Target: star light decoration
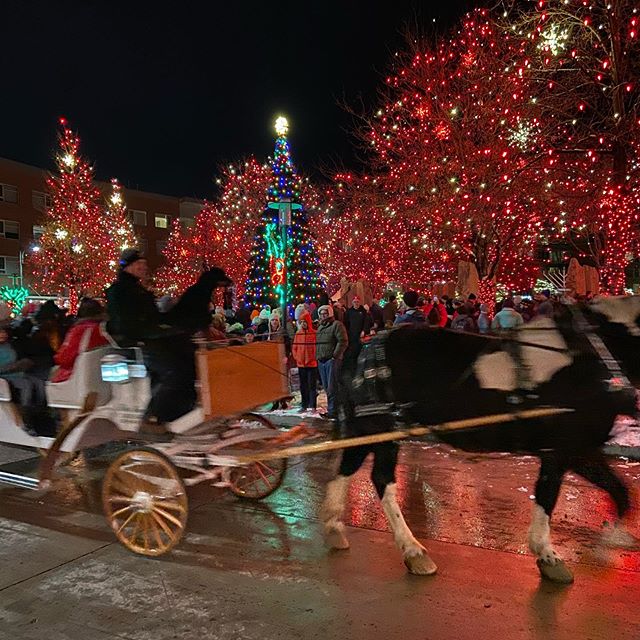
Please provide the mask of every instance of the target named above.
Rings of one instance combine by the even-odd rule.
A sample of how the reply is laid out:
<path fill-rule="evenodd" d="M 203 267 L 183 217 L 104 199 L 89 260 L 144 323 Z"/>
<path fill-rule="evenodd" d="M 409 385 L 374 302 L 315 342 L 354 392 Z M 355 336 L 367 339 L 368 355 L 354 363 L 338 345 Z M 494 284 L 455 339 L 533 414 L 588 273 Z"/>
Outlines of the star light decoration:
<path fill-rule="evenodd" d="M 100 201 L 100 193 L 93 181 L 93 169 L 79 153 L 80 141 L 77 135 L 68 127 L 65 119 L 60 119 L 59 148 L 56 158 L 58 173 L 47 178 L 47 187 L 53 204 L 45 212 L 42 224 L 44 231 L 39 241 L 39 250 L 32 252 L 28 258 L 27 265 L 33 272 L 39 290 L 64 293 L 69 297 L 71 312 L 75 313 L 80 295 L 99 295 L 112 280 L 114 272 L 112 265 L 117 260 L 118 252 L 110 236 L 108 225 Z"/>

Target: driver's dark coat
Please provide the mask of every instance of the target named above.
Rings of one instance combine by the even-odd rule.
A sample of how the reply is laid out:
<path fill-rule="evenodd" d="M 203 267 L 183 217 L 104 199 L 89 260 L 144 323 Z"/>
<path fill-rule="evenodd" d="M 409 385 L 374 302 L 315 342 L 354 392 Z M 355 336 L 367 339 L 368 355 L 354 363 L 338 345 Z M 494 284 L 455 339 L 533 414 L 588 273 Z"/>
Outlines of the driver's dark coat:
<path fill-rule="evenodd" d="M 107 309 L 109 317 L 108 328 L 109 332 L 117 341 L 127 345 L 133 344 L 162 336 L 165 332 L 163 328 L 163 315 L 158 308 L 153 294 L 142 286 L 138 278 L 124 271 L 120 271 L 115 282 L 108 289 L 106 293 L 107 301 Z"/>

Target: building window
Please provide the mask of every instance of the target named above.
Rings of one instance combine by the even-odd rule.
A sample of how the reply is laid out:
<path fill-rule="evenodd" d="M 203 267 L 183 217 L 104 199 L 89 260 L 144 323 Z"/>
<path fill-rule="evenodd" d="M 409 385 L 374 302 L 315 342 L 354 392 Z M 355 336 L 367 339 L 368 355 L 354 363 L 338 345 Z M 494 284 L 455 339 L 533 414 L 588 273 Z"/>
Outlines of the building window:
<path fill-rule="evenodd" d="M 16 186 L 0 183 L 0 201 L 11 203 L 17 203 L 18 199 L 17 196 L 18 194 Z"/>
<path fill-rule="evenodd" d="M 52 206 L 52 198 L 48 193 L 32 190 L 32 205 L 35 210 L 43 212 Z"/>
<path fill-rule="evenodd" d="M 44 233 L 44 227 L 38 225 L 34 225 L 32 228 L 32 232 L 33 238 L 35 243 L 39 242 L 41 238 Z"/>
<path fill-rule="evenodd" d="M 155 227 L 164 229 L 168 228 L 169 220 L 169 216 L 165 214 L 156 214 L 155 217 Z"/>
<path fill-rule="evenodd" d="M 156 241 L 156 251 L 157 255 L 163 255 L 163 252 L 166 247 L 167 243 L 166 241 Z"/>
<path fill-rule="evenodd" d="M 20 267 L 19 258 L 16 256 L 0 256 L 0 274 L 4 275 L 13 276 L 19 276 L 20 272 Z"/>
<path fill-rule="evenodd" d="M 146 211 L 130 209 L 130 213 L 132 217 L 133 224 L 139 226 L 147 226 L 147 215 Z"/>
<path fill-rule="evenodd" d="M 9 239 L 19 240 L 19 223 L 15 221 L 5 220 L 0 220 L 0 237 Z"/>
<path fill-rule="evenodd" d="M 180 217 L 180 222 L 182 229 L 189 229 L 195 227 L 195 219 L 190 217 Z"/>
<path fill-rule="evenodd" d="M 143 256 L 147 256 L 148 244 L 146 239 L 140 239 L 138 243 L 138 245 L 140 252 Z"/>

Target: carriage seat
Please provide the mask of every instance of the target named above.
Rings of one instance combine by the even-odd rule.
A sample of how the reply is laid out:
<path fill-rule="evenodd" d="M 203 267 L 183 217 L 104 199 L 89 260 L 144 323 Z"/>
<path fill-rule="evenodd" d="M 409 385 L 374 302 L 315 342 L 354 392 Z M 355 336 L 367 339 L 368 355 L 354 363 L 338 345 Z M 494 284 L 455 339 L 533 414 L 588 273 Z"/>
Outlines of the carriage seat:
<path fill-rule="evenodd" d="M 46 389 L 47 399 L 49 407 L 75 409 L 82 409 L 87 395 L 92 392 L 97 393 L 97 406 L 105 404 L 111 398 L 111 388 L 109 383 L 102 380 L 101 371 L 101 360 L 108 353 L 112 351 L 111 347 L 107 346 L 80 353 L 75 361 L 72 373 L 68 380 L 61 382 L 46 382 Z"/>
<path fill-rule="evenodd" d="M 5 378 L 0 378 L 0 401 L 8 402 L 12 401 L 11 390 L 8 380 L 4 379 Z"/>

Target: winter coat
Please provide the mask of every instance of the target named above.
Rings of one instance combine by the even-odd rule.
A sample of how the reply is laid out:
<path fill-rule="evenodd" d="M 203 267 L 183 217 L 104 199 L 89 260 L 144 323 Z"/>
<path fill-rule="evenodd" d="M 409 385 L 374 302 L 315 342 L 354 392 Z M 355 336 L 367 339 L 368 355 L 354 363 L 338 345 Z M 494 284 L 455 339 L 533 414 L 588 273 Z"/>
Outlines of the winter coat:
<path fill-rule="evenodd" d="M 318 325 L 316 336 L 316 357 L 318 361 L 325 362 L 331 359 L 342 359 L 348 346 L 348 339 L 346 329 L 342 322 L 330 317 Z"/>
<path fill-rule="evenodd" d="M 349 348 L 353 347 L 354 345 L 359 344 L 361 335 L 363 333 L 368 334 L 371 328 L 371 319 L 365 308 L 361 306 L 357 310 L 353 307 L 349 308 L 345 314 L 345 322 L 344 322 L 349 340 Z"/>
<path fill-rule="evenodd" d="M 307 322 L 307 329 L 300 328 L 296 333 L 293 342 L 292 349 L 292 353 L 298 367 L 303 367 L 308 368 L 317 367 L 316 352 L 316 330 L 313 328 L 311 315 L 308 311 L 304 311 L 301 315 L 299 321 L 301 326 L 303 320 Z"/>
<path fill-rule="evenodd" d="M 108 326 L 109 333 L 123 346 L 128 346 L 149 339 L 161 337 L 165 333 L 162 327 L 163 316 L 157 307 L 153 294 L 142 286 L 138 278 L 124 271 L 120 271 L 115 282 L 109 288 L 106 293 L 109 319 Z"/>
<path fill-rule="evenodd" d="M 477 332 L 477 326 L 474 318 L 470 315 L 462 314 L 458 314 L 452 322 L 451 329 L 455 331 L 473 333 Z"/>
<path fill-rule="evenodd" d="M 0 344 L 0 377 L 10 379 L 20 377 L 24 375 L 22 371 L 13 371 L 12 366 L 17 362 L 17 353 L 9 342 L 4 343 Z"/>
<path fill-rule="evenodd" d="M 488 316 L 486 312 L 480 312 L 477 322 L 479 331 L 482 334 L 487 334 L 491 327 L 491 323 Z"/>
<path fill-rule="evenodd" d="M 499 312 L 497 313 L 493 319 L 491 326 L 493 330 L 508 330 L 513 329 L 523 324 L 523 319 L 521 315 L 512 308 L 504 308 Z"/>
<path fill-rule="evenodd" d="M 377 331 L 384 329 L 383 309 L 380 305 L 376 303 L 372 303 L 369 311 L 372 322 L 373 328 Z"/>
<path fill-rule="evenodd" d="M 426 319 L 421 309 L 409 308 L 406 312 L 397 317 L 393 325 L 407 324 L 426 325 Z"/>
<path fill-rule="evenodd" d="M 52 377 L 52 382 L 62 382 L 69 379 L 72 373 L 75 361 L 80 353 L 81 346 L 87 352 L 109 343 L 100 330 L 100 322 L 96 320 L 88 319 L 78 321 L 68 332 L 62 345 L 59 350 L 54 356 L 54 360 L 58 367 Z M 85 337 L 86 332 L 89 332 L 88 341 Z"/>

